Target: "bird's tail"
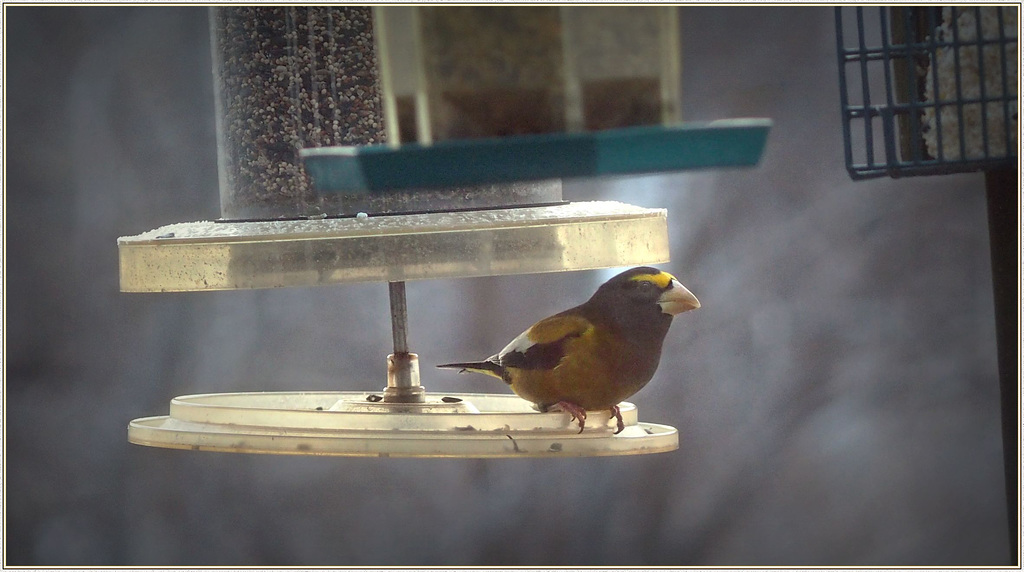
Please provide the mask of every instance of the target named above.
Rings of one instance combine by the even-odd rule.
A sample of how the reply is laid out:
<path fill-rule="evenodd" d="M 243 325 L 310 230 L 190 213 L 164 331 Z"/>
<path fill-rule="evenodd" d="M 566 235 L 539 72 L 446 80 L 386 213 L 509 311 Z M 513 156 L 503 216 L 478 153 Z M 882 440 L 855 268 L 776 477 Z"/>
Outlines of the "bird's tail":
<path fill-rule="evenodd" d="M 491 376 L 499 379 L 503 379 L 504 370 L 499 364 L 490 360 L 475 362 L 461 362 L 441 364 L 436 367 L 441 368 L 459 369 L 461 373 L 469 371 Z"/>

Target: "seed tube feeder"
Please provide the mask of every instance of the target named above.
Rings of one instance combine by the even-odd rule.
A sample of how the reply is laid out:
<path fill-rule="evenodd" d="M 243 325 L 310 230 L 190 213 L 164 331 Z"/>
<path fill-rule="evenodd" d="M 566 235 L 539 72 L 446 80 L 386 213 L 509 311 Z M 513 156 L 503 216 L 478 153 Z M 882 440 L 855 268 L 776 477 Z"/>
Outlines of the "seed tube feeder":
<path fill-rule="evenodd" d="M 211 221 L 177 223 L 118 240 L 121 288 L 125 292 L 204 291 L 382 282 L 388 284 L 394 352 L 384 358 L 386 385 L 369 391 L 224 393 L 183 396 L 171 400 L 169 415 L 136 419 L 128 425 L 128 441 L 147 446 L 251 453 L 427 457 L 543 457 L 640 454 L 676 450 L 679 436 L 673 427 L 640 421 L 634 405 L 619 404 L 626 427 L 619 434 L 608 412 L 592 412 L 581 434 L 566 413 L 542 413 L 515 395 L 431 393 L 421 381 L 418 359 L 407 325 L 406 282 L 412 280 L 525 274 L 662 263 L 668 261 L 667 212 L 611 201 L 563 201 L 562 179 L 755 165 L 761 156 L 771 122 L 757 118 L 688 125 L 679 121 L 679 43 L 676 7 L 309 7 L 212 7 L 210 13 L 220 172 L 221 218 Z"/>

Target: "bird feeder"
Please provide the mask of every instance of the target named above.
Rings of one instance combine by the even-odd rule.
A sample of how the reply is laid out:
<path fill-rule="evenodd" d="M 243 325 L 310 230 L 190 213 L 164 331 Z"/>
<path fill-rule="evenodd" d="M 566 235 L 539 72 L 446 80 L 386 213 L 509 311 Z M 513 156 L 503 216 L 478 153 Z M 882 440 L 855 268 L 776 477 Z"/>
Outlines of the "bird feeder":
<path fill-rule="evenodd" d="M 1019 362 L 1019 244 L 1020 229 L 1019 132 L 1019 6 L 903 7 L 835 8 L 836 37 L 846 165 L 852 179 L 937 175 L 984 171 L 987 203 L 1001 407 L 1009 541 L 1013 558 L 1019 557 L 1018 499 L 1020 407 Z"/>
<path fill-rule="evenodd" d="M 121 288 L 125 292 L 207 291 L 377 282 L 388 283 L 394 351 L 381 359 L 382 380 L 344 380 L 345 391 L 231 393 L 182 396 L 171 400 L 169 415 L 136 419 L 128 425 L 129 442 L 147 446 L 252 453 L 430 457 L 544 457 L 641 454 L 677 449 L 679 433 L 669 426 L 641 421 L 634 404 L 619 404 L 626 427 L 618 434 L 608 412 L 592 412 L 581 434 L 565 412 L 541 413 L 515 395 L 431 393 L 424 386 L 407 327 L 405 281 L 579 270 L 662 263 L 669 259 L 666 211 L 610 201 L 563 201 L 562 179 L 756 165 L 771 122 L 755 118 L 689 125 L 679 121 L 679 15 L 674 7 L 331 7 L 223 7 L 210 8 L 220 172 L 221 216 L 218 220 L 172 224 L 118 240 Z"/>

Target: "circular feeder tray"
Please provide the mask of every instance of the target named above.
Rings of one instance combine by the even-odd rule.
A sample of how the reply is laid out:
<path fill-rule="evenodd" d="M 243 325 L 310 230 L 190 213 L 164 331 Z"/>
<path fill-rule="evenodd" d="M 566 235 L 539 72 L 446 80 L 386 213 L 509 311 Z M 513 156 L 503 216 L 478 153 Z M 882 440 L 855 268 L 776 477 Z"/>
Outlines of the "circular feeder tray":
<path fill-rule="evenodd" d="M 121 291 L 130 292 L 197 291 L 289 287 L 362 282 L 488 276 L 590 269 L 668 262 L 667 210 L 644 208 L 613 201 L 593 201 L 536 207 L 343 218 L 252 222 L 199 222 L 171 224 L 139 235 L 118 238 Z"/>
<path fill-rule="evenodd" d="M 568 457 L 643 454 L 672 451 L 678 448 L 678 431 L 670 426 L 638 422 L 636 406 L 627 402 L 619 404 L 625 429 L 615 435 L 615 421 L 607 411 L 588 412 L 586 427 L 582 434 L 566 412 L 539 413 L 527 402 L 513 395 L 428 393 L 422 404 L 392 404 L 381 401 L 379 392 L 268 392 L 189 395 L 175 398 L 170 402 L 170 416 L 138 418 L 128 425 L 128 440 L 139 445 L 167 448 L 246 453 L 396 457 Z"/>

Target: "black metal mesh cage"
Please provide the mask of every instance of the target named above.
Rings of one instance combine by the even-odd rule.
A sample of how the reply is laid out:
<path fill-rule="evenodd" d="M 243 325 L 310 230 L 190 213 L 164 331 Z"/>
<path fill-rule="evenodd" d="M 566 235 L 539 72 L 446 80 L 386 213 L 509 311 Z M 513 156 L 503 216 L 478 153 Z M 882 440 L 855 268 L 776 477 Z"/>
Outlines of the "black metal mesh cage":
<path fill-rule="evenodd" d="M 973 7 L 836 7 L 835 12 L 838 61 L 846 164 L 852 178 L 859 179 L 888 175 L 893 177 L 974 171 L 1008 166 L 1016 162 L 1018 144 L 1018 6 L 977 6 Z"/>

